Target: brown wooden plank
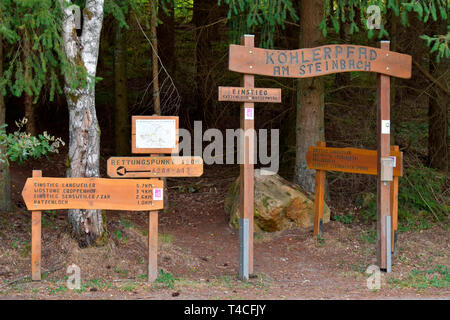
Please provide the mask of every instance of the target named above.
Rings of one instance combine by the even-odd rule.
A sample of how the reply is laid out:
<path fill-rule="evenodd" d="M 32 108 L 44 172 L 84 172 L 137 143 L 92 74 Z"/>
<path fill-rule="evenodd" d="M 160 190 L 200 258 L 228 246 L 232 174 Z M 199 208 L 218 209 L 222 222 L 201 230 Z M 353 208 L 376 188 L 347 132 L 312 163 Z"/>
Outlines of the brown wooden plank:
<path fill-rule="evenodd" d="M 163 153 L 170 154 L 174 154 L 178 153 L 179 146 L 178 141 L 179 117 L 175 116 L 162 116 L 155 115 L 151 116 L 132 116 L 132 153 L 139 154 L 139 153 L 152 154 L 159 154 Z M 154 126 L 157 126 L 157 121 L 175 121 L 176 132 L 174 141 L 166 141 L 166 143 L 170 145 L 174 145 L 174 147 L 150 147 L 140 146 L 139 142 L 139 138 L 137 135 L 138 126 L 137 122 L 147 122 L 150 126 L 152 120 L 156 121 Z M 163 132 L 162 137 L 171 136 Z M 144 132 L 140 135 L 145 135 L 146 133 Z"/>
<path fill-rule="evenodd" d="M 340 45 L 326 45 L 314 48 L 309 48 L 294 50 L 272 50 L 260 48 L 254 48 L 250 46 L 230 45 L 229 52 L 229 70 L 247 74 L 254 74 L 279 77 L 302 78 L 311 77 L 335 73 L 355 71 L 372 72 L 403 78 L 411 78 L 411 65 L 412 59 L 410 55 L 403 54 L 383 49 L 347 44 Z"/>
<path fill-rule="evenodd" d="M 128 178 L 163 177 L 200 177 L 203 173 L 203 159 L 197 156 L 191 157 L 186 156 L 182 157 L 178 156 L 169 156 L 161 157 L 112 157 L 107 160 L 107 173 L 110 178 Z"/>
<path fill-rule="evenodd" d="M 377 179 L 377 233 L 378 237 L 377 254 L 377 258 L 378 264 L 381 269 L 387 270 L 386 222 L 386 218 L 390 213 L 390 187 L 391 183 L 381 181 L 381 158 L 390 156 L 390 130 L 384 131 L 386 127 L 385 121 L 390 121 L 390 77 L 383 74 L 378 75 L 377 110 L 377 140 L 378 144 L 377 155 L 377 169 L 378 174 Z M 381 41 L 381 48 L 385 50 L 389 50 L 389 41 Z"/>
<path fill-rule="evenodd" d="M 248 137 L 247 133 L 254 130 L 254 103 L 246 102 L 241 105 L 241 114 L 240 118 L 241 126 L 246 137 L 244 144 L 244 163 L 240 165 L 241 200 L 240 205 L 240 212 L 241 218 L 248 219 L 249 223 L 249 274 L 253 274 L 253 243 L 254 221 L 254 161 L 250 161 L 254 149 L 250 144 L 252 143 Z M 241 85 L 246 88 L 254 88 L 254 76 L 246 74 L 243 77 Z M 246 35 L 242 37 L 241 43 L 248 47 L 254 47 L 254 36 Z"/>
<path fill-rule="evenodd" d="M 330 171 L 334 171 L 363 174 L 376 175 L 377 173 L 377 151 L 373 150 L 350 148 L 330 148 L 314 146 L 311 146 L 308 150 L 306 157 L 308 168 L 312 169 Z M 398 150 L 391 149 L 390 155 L 396 157 L 396 165 L 393 170 L 394 176 L 403 176 L 403 154 Z"/>
<path fill-rule="evenodd" d="M 94 209 L 117 210 L 144 211 L 163 209 L 162 193 L 163 187 L 163 182 L 157 179 L 135 180 L 119 180 L 99 178 L 49 178 L 51 177 L 37 178 L 27 178 L 22 194 L 28 210 L 76 209 Z M 153 200 L 155 194 L 158 198 Z"/>
<path fill-rule="evenodd" d="M 157 262 L 158 250 L 158 211 L 149 211 L 149 219 L 148 242 L 148 282 L 152 282 L 156 280 L 158 276 Z"/>
<path fill-rule="evenodd" d="M 314 236 L 322 235 L 321 225 L 322 227 L 323 215 L 324 199 L 325 177 L 325 170 L 317 170 L 315 180 L 315 187 L 314 210 L 314 223 L 313 230 Z M 317 145 L 319 147 L 326 147 L 326 142 L 318 142 Z"/>
<path fill-rule="evenodd" d="M 228 87 L 218 86 L 218 101 L 244 102 L 254 102 L 281 103 L 281 89 L 277 88 L 254 88 L 232 87 Z"/>
<path fill-rule="evenodd" d="M 32 268 L 32 281 L 40 281 L 41 279 L 41 236 L 41 211 L 32 211 L 32 237 L 31 241 L 32 253 L 32 262 L 31 260 Z M 42 171 L 38 170 L 33 170 L 33 177 L 42 177 Z"/>

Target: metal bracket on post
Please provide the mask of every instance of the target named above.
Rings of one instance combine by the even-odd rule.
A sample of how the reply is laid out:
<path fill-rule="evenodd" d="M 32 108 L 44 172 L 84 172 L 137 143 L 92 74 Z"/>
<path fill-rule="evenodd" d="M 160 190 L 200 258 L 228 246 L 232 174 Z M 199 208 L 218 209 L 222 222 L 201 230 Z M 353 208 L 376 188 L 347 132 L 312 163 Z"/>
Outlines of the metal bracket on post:
<path fill-rule="evenodd" d="M 386 248 L 388 248 L 386 251 L 386 272 L 389 273 L 391 272 L 391 216 L 387 215 L 389 216 L 386 216 Z"/>
<path fill-rule="evenodd" d="M 247 281 L 249 278 L 249 219 L 240 219 L 239 222 L 239 279 Z"/>
<path fill-rule="evenodd" d="M 380 178 L 381 176 L 381 181 L 385 182 L 389 182 L 393 181 L 393 175 L 394 159 L 390 157 L 382 157 L 381 160 L 381 173 Z"/>

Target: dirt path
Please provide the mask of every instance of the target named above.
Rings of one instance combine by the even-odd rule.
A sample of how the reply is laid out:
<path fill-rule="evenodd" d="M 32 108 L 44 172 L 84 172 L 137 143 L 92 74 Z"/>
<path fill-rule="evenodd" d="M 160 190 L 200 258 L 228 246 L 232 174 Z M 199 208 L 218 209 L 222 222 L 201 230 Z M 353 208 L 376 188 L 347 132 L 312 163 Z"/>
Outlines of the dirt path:
<path fill-rule="evenodd" d="M 367 289 L 367 267 L 375 262 L 374 226 L 357 224 L 344 224 L 333 221 L 324 225 L 324 241 L 313 239 L 311 230 L 291 230 L 267 234 L 255 234 L 255 276 L 247 283 L 238 280 L 238 232 L 229 227 L 223 207 L 224 194 L 238 172 L 236 168 L 206 168 L 204 177 L 192 179 L 168 179 L 170 208 L 160 214 L 160 230 L 159 267 L 163 272 L 158 282 L 153 285 L 146 284 L 147 213 L 107 212 L 108 244 L 81 250 L 69 235 L 65 213 L 43 213 L 43 270 L 61 266 L 59 270 L 49 273 L 41 282 L 33 283 L 26 279 L 9 285 L 7 283 L 30 273 L 30 213 L 26 211 L 19 195 L 26 178 L 37 163 L 30 162 L 25 167 L 13 167 L 13 181 L 17 211 L 13 213 L 0 213 L 0 299 L 378 299 L 449 299 L 449 237 L 447 231 L 439 227 L 419 232 L 406 232 L 399 235 L 398 252 L 393 258 L 392 274 L 381 273 L 381 290 Z M 73 263 L 81 268 L 82 288 L 77 291 L 68 290 L 66 268 Z M 42 169 L 45 176 L 64 176 L 63 158 L 54 157 L 54 166 Z"/>

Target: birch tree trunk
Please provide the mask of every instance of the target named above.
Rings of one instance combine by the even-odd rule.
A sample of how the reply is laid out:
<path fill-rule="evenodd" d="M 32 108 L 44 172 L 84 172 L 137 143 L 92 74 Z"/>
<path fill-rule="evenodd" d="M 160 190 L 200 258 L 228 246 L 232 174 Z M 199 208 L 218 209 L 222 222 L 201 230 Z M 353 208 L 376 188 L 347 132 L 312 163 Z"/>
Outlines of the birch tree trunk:
<path fill-rule="evenodd" d="M 0 163 L 0 211 L 9 211 L 11 208 L 11 190 L 10 175 L 9 164 L 5 161 Z M 0 92 L 0 126 L 5 124 L 5 117 L 6 109 L 3 96 Z M 3 47 L 2 36 L 0 32 L 0 79 L 3 75 Z M 6 146 L 0 146 L 0 155 L 5 155 L 6 151 Z"/>
<path fill-rule="evenodd" d="M 80 87 L 75 89 L 69 87 L 70 78 L 66 74 L 66 83 L 65 90 L 69 111 L 69 164 L 67 171 L 67 177 L 99 177 L 100 139 L 100 130 L 96 114 L 95 103 L 95 78 L 97 65 L 101 28 L 102 30 L 104 0 L 86 0 L 86 6 L 83 12 L 83 21 L 81 38 L 77 36 L 75 25 L 75 18 L 71 9 L 63 5 L 64 16 L 63 23 L 63 38 L 67 57 L 72 64 L 83 67 L 86 71 L 88 76 L 87 80 L 89 85 L 84 88 Z M 102 215 L 100 210 L 69 210 L 68 216 L 74 237 L 78 240 L 81 247 L 92 245 L 104 233 Z M 66 0 L 59 0 L 65 2 L 71 4 Z"/>
<path fill-rule="evenodd" d="M 296 137 L 296 157 L 295 182 L 308 191 L 313 192 L 315 184 L 315 172 L 307 167 L 306 162 L 306 154 L 309 147 L 314 145 L 319 141 L 324 141 L 325 137 L 324 130 L 324 86 L 323 77 L 313 77 L 298 80 L 297 91 L 297 114 Z M 300 48 L 307 48 L 319 46 L 323 40 L 322 33 L 318 28 L 323 17 L 324 13 L 324 2 L 321 0 L 302 0 L 300 4 Z"/>

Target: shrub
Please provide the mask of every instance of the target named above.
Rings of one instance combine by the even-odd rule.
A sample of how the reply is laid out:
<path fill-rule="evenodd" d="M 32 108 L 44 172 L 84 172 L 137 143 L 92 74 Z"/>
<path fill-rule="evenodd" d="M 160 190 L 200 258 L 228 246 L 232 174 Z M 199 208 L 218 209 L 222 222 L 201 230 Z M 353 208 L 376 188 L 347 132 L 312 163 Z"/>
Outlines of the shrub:
<path fill-rule="evenodd" d="M 28 133 L 21 131 L 27 122 L 26 118 L 16 123 L 18 130 L 12 133 L 7 134 L 5 130 L 7 126 L 6 124 L 0 126 L 0 146 L 6 146 L 6 153 L 0 153 L 0 162 L 11 161 L 21 163 L 25 160 L 32 158 L 38 159 L 42 156 L 46 156 L 50 153 L 58 153 L 58 149 L 61 145 L 65 146 L 63 140 L 50 135 L 45 131 L 43 134 L 40 134 L 36 137 Z"/>

